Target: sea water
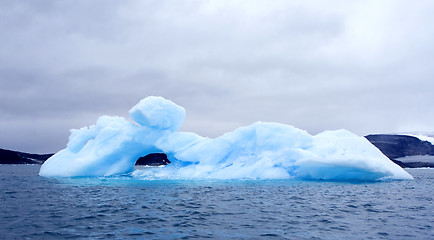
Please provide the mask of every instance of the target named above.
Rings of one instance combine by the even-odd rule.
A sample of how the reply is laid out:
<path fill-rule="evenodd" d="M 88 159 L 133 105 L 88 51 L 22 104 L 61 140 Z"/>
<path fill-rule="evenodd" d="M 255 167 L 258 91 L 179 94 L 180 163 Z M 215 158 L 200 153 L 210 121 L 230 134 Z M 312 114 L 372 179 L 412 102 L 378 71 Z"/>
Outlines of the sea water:
<path fill-rule="evenodd" d="M 170 180 L 150 181 L 135 179 L 129 176 L 102 178 L 46 178 L 38 176 L 40 165 L 0 165 L 0 239 L 203 239 L 207 238 L 224 239 L 434 239 L 434 206 L 432 202 L 434 197 L 434 169 L 406 169 L 416 179 L 412 181 L 366 182 L 351 183 L 345 182 L 300 181 L 294 180 L 180 181 Z"/>

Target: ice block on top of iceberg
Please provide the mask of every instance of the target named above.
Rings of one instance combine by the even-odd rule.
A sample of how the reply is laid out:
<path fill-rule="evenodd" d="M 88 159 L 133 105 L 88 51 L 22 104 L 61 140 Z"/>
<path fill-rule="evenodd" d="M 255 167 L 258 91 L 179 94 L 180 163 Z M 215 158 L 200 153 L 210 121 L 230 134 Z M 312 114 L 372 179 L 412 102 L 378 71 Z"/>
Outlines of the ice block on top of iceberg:
<path fill-rule="evenodd" d="M 151 96 L 143 99 L 133 107 L 129 111 L 130 116 L 134 121 L 143 126 L 146 126 L 153 129 L 168 130 L 173 132 L 178 130 L 181 126 L 185 118 L 185 109 L 177 105 L 172 102 L 161 97 Z"/>
<path fill-rule="evenodd" d="M 205 138 L 193 133 L 177 132 L 185 119 L 185 110 L 174 103 L 161 97 L 148 97 L 142 100 L 129 111 L 131 117 L 139 126 L 120 117 L 112 117 L 102 116 L 93 127 L 72 130 L 67 148 L 55 154 L 42 165 L 39 175 L 44 176 L 70 177 L 75 176 L 106 176 L 133 172 L 134 177 L 146 179 L 275 179 L 293 178 L 317 180 L 350 180 L 373 181 L 387 179 L 412 179 L 411 175 L 390 160 L 364 138 L 355 135 L 345 130 L 329 131 L 313 136 L 304 131 L 291 126 L 275 123 L 257 123 L 237 129 L 214 139 Z M 164 167 L 145 170 L 134 170 L 135 162 L 139 157 L 158 152 L 166 153 L 172 163 Z"/>

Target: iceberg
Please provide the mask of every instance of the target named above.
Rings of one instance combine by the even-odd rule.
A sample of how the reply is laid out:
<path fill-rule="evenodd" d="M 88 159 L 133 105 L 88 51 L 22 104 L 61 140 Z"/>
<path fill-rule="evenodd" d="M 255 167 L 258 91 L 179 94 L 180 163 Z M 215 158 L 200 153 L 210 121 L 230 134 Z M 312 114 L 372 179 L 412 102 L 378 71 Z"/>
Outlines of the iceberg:
<path fill-rule="evenodd" d="M 400 179 L 405 180 L 414 178 L 390 160 L 366 139 L 345 130 L 326 131 L 313 136 L 303 130 L 284 124 L 265 122 L 257 122 L 248 126 L 242 127 L 214 139 L 200 136 L 194 133 L 178 131 L 185 118 L 185 109 L 164 98 L 151 96 L 142 100 L 129 111 L 130 116 L 134 123 L 120 117 L 101 116 L 93 126 L 72 130 L 67 147 L 49 158 L 41 167 L 39 175 L 47 177 L 106 176 L 128 174 L 140 179 L 286 179 L 290 178 L 306 180 L 369 181 Z M 136 159 L 151 153 L 165 153 L 172 163 L 163 167 L 134 170 Z"/>

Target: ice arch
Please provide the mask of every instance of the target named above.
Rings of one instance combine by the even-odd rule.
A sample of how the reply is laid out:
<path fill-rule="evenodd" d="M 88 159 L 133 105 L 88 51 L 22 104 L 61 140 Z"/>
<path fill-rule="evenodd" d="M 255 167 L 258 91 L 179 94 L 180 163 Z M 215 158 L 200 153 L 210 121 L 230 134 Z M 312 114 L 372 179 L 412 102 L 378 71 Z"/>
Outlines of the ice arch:
<path fill-rule="evenodd" d="M 185 118 L 185 109 L 161 97 L 149 97 L 142 100 L 129 111 L 131 117 L 137 124 L 128 121 L 121 117 L 100 116 L 95 125 L 75 130 L 71 130 L 71 134 L 66 149 L 61 150 L 46 161 L 42 166 L 39 174 L 42 176 L 60 176 L 64 177 L 77 176 L 105 176 L 132 172 L 136 161 L 141 157 L 153 153 L 163 153 L 163 151 L 156 146 L 156 141 L 169 135 L 180 128 Z"/>
<path fill-rule="evenodd" d="M 410 175 L 386 157 L 366 139 L 355 135 L 345 130 L 329 131 L 313 136 L 304 131 L 291 126 L 275 123 L 257 123 L 234 130 L 215 139 L 204 138 L 194 133 L 177 132 L 185 119 L 185 109 L 161 97 L 148 97 L 142 100 L 129 111 L 131 117 L 137 124 L 128 121 L 121 117 L 101 116 L 95 125 L 77 130 L 72 130 L 67 147 L 54 155 L 42 165 L 39 175 L 44 176 L 70 177 L 75 176 L 106 176 L 133 172 L 134 177 L 149 179 L 173 178 L 190 179 L 234 179 L 238 178 L 259 179 L 273 179 L 290 178 L 336 180 L 356 180 L 413 179 Z M 166 153 L 172 164 L 161 168 L 134 171 L 134 164 L 139 157 L 156 152 Z"/>

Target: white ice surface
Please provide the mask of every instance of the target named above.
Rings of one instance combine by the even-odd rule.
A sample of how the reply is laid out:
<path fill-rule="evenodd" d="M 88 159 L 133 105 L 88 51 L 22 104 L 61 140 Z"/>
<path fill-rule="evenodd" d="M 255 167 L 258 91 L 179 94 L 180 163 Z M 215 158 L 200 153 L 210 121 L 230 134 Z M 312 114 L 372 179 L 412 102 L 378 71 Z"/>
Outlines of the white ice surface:
<path fill-rule="evenodd" d="M 239 128 L 214 139 L 204 138 L 194 133 L 177 132 L 185 117 L 185 110 L 174 103 L 161 97 L 149 97 L 142 100 L 130 110 L 130 115 L 140 126 L 127 121 L 122 117 L 101 116 L 95 125 L 72 131 L 67 148 L 55 154 L 42 165 L 39 175 L 44 176 L 71 177 L 76 176 L 105 176 L 130 173 L 136 178 L 147 179 L 282 179 L 293 178 L 315 180 L 348 180 L 371 181 L 390 179 L 412 179 L 411 175 L 392 162 L 367 140 L 346 130 L 328 131 L 312 136 L 305 131 L 283 124 L 258 122 L 248 126 Z M 134 164 L 139 157 L 156 152 L 166 153 L 172 163 L 162 168 L 151 168 L 134 171 Z"/>
<path fill-rule="evenodd" d="M 434 161 L 434 156 L 430 155 L 415 155 L 411 156 L 408 156 L 395 159 L 404 163 L 420 162 L 421 163 L 433 163 Z"/>
<path fill-rule="evenodd" d="M 405 135 L 412 136 L 418 138 L 422 141 L 427 141 L 431 143 L 433 146 L 434 144 L 434 137 L 429 136 L 421 134 L 407 134 Z"/>

